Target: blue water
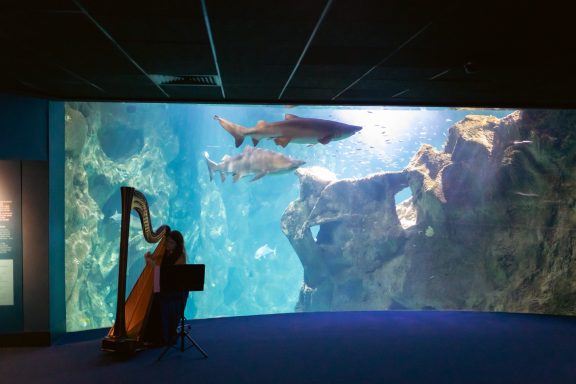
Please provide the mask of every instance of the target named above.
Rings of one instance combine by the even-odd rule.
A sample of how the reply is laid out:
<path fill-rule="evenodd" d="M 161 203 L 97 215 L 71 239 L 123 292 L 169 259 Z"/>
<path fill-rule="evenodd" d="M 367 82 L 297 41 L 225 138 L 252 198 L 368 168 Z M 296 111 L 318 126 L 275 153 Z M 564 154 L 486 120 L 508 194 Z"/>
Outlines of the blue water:
<path fill-rule="evenodd" d="M 302 264 L 280 229 L 280 220 L 285 209 L 299 194 L 298 178 L 292 173 L 266 176 L 254 182 L 247 177 L 233 184 L 231 176 L 223 184 L 217 176 L 211 183 L 203 153 L 208 152 L 211 159 L 218 162 L 224 155 L 236 156 L 251 141 L 247 139 L 241 148 L 235 148 L 233 139 L 212 117 L 217 115 L 246 127 L 254 127 L 258 120 L 279 121 L 285 113 L 332 120 L 363 126 L 363 130 L 350 138 L 325 145 L 289 144 L 285 149 L 268 140 L 261 141 L 258 147 L 273 150 L 307 162 L 304 167 L 322 166 L 341 178 L 362 177 L 375 172 L 403 170 L 422 144 L 429 144 L 442 151 L 450 127 L 469 114 L 485 114 L 504 117 L 512 110 L 462 110 L 431 108 L 337 107 L 237 105 L 205 105 L 118 103 L 66 103 L 66 261 L 67 329 L 71 331 L 111 326 L 115 315 L 118 253 L 120 232 L 120 186 L 129 185 L 143 192 L 150 203 L 153 227 L 166 224 L 184 233 L 189 263 L 206 263 L 205 291 L 191 294 L 186 312 L 187 318 L 203 318 L 288 312 L 294 312 L 303 279 Z M 155 247 L 143 241 L 137 218 L 133 216 L 130 237 L 128 288 L 133 284 L 143 268 L 143 254 Z M 397 203 L 411 197 L 407 188 L 396 196 Z"/>

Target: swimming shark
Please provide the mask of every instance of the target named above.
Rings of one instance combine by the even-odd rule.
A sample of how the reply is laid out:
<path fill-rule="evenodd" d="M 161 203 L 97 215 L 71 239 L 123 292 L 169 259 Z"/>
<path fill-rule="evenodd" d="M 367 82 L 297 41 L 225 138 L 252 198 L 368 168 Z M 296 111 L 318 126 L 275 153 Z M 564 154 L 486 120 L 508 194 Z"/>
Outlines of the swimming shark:
<path fill-rule="evenodd" d="M 234 137 L 236 147 L 238 147 L 243 143 L 245 136 L 251 136 L 253 144 L 255 147 L 261 139 L 266 138 L 274 139 L 275 144 L 285 147 L 291 142 L 297 143 L 310 144 L 320 143 L 326 144 L 331 141 L 340 140 L 348 137 L 361 130 L 362 127 L 347 124 L 329 120 L 310 118 L 304 118 L 291 114 L 285 114 L 285 119 L 281 121 L 268 123 L 262 120 L 258 121 L 255 127 L 251 128 L 247 128 L 217 116 L 213 118 L 218 121 L 222 127 Z"/>
<path fill-rule="evenodd" d="M 241 154 L 233 157 L 225 155 L 219 164 L 209 159 L 208 153 L 204 152 L 210 176 L 212 182 L 214 172 L 219 172 L 221 177 L 222 182 L 224 182 L 227 174 L 232 174 L 234 183 L 244 176 L 255 174 L 254 178 L 251 181 L 257 180 L 269 174 L 276 174 L 285 173 L 293 170 L 305 163 L 304 161 L 296 160 L 284 155 L 270 150 L 254 148 L 250 146 L 246 146 Z"/>

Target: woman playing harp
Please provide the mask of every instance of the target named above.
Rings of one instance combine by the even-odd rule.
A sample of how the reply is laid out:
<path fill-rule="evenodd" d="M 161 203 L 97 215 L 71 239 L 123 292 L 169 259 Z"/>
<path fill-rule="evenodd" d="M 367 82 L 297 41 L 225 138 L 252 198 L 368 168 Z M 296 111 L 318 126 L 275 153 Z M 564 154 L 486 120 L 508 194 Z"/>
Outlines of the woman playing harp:
<path fill-rule="evenodd" d="M 164 292 L 159 289 L 159 274 L 160 267 L 183 264 L 186 264 L 186 253 L 182 234 L 178 231 L 172 231 L 167 234 L 163 255 L 157 255 L 147 252 L 145 255 L 146 264 L 154 267 L 154 285 L 155 287 L 147 322 L 141 334 L 141 340 L 148 346 L 158 346 L 171 344 L 175 342 L 177 337 L 177 325 L 182 313 L 183 307 L 188 296 L 187 292 Z"/>
<path fill-rule="evenodd" d="M 134 209 L 139 214 L 145 240 L 150 243 L 159 243 L 154 252 L 154 256 L 148 258 L 153 258 L 158 265 L 162 265 L 162 259 L 165 255 L 166 239 L 171 229 L 166 225 L 160 226 L 155 232 L 152 228 L 148 204 L 146 199 L 142 193 L 131 187 L 121 187 L 122 207 L 122 214 L 120 244 L 118 289 L 117 298 L 116 319 L 114 325 L 110 330 L 107 336 L 102 341 L 102 349 L 117 352 L 132 352 L 143 347 L 142 338 L 142 333 L 147 324 L 153 297 L 154 273 L 154 266 L 147 264 L 126 300 L 126 284 L 128 249 L 131 210 Z"/>

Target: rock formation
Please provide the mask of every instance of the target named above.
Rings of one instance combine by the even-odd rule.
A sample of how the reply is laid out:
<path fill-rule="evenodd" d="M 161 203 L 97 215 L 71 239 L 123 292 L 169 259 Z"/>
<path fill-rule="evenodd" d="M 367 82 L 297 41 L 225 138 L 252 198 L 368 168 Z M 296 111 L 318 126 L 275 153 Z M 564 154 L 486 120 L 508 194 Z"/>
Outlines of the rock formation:
<path fill-rule="evenodd" d="M 453 309 L 570 314 L 576 313 L 576 242 L 572 233 L 576 219 L 575 208 L 576 113 L 572 111 L 528 111 L 514 113 L 502 119 L 488 116 L 470 116 L 451 127 L 444 151 L 438 151 L 427 145 L 422 146 L 402 172 L 374 174 L 363 178 L 338 180 L 326 171 L 318 168 L 297 170 L 300 181 L 300 197 L 288 206 L 282 219 L 282 229 L 300 258 L 304 268 L 304 280 L 297 309 L 304 311 L 328 310 L 421 309 Z M 411 187 L 412 199 L 397 206 L 393 196 L 407 186 Z M 315 226 L 320 226 L 316 238 L 312 235 Z"/>
<path fill-rule="evenodd" d="M 164 223 L 169 210 L 167 196 L 176 194 L 176 183 L 166 172 L 167 165 L 176 154 L 162 150 L 155 143 L 160 141 L 169 143 L 170 148 L 178 148 L 178 143 L 170 128 L 162 124 L 163 116 L 158 107 L 142 117 L 142 121 L 133 121 L 136 117 L 127 118 L 122 104 L 78 103 L 67 103 L 65 119 L 65 197 L 65 253 L 67 331 L 109 326 L 113 320 L 117 279 L 118 251 L 118 237 L 121 211 L 119 188 L 123 185 L 135 186 L 156 204 L 151 207 L 154 227 Z M 129 272 L 135 270 L 130 276 L 137 278 L 143 266 L 142 256 L 150 247 L 141 236 L 142 229 L 138 220 L 132 220 L 132 233 L 129 253 L 136 256 L 129 258 Z M 116 142 L 109 139 L 113 135 Z"/>

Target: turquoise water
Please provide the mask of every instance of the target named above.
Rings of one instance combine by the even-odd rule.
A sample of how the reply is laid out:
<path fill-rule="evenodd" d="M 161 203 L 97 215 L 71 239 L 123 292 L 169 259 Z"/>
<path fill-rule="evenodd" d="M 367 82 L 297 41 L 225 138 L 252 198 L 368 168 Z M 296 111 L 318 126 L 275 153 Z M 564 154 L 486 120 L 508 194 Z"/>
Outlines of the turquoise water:
<path fill-rule="evenodd" d="M 286 112 L 303 117 L 327 119 L 362 126 L 362 131 L 344 140 L 315 145 L 289 144 L 285 149 L 268 140 L 261 141 L 257 147 L 275 151 L 306 162 L 303 167 L 323 166 L 338 178 L 356 178 L 383 171 L 402 171 L 423 144 L 429 144 L 439 150 L 443 149 L 449 128 L 470 113 L 505 117 L 511 110 L 463 110 L 432 108 L 416 108 L 226 105 L 150 104 L 138 103 L 89 103 L 71 102 L 66 105 L 66 270 L 67 330 L 72 331 L 111 326 L 115 316 L 117 271 L 120 230 L 120 187 L 126 185 L 134 187 L 144 193 L 150 204 L 153 227 L 166 223 L 184 234 L 189 263 L 207 264 L 205 291 L 191 294 L 186 313 L 187 318 L 200 318 L 294 312 L 303 282 L 303 265 L 280 228 L 280 220 L 287 206 L 299 196 L 299 178 L 292 172 L 280 175 L 268 175 L 252 183 L 248 177 L 234 183 L 229 176 L 224 183 L 216 176 L 211 183 L 203 153 L 207 152 L 213 161 L 219 161 L 224 155 L 237 156 L 250 141 L 236 149 L 233 137 L 213 119 L 214 114 L 246 127 L 254 127 L 259 120 L 280 121 Z M 138 220 L 133 216 L 130 236 L 128 290 L 144 267 L 143 254 L 154 247 L 143 240 Z M 410 190 L 406 189 L 395 195 L 398 203 L 410 197 Z"/>

